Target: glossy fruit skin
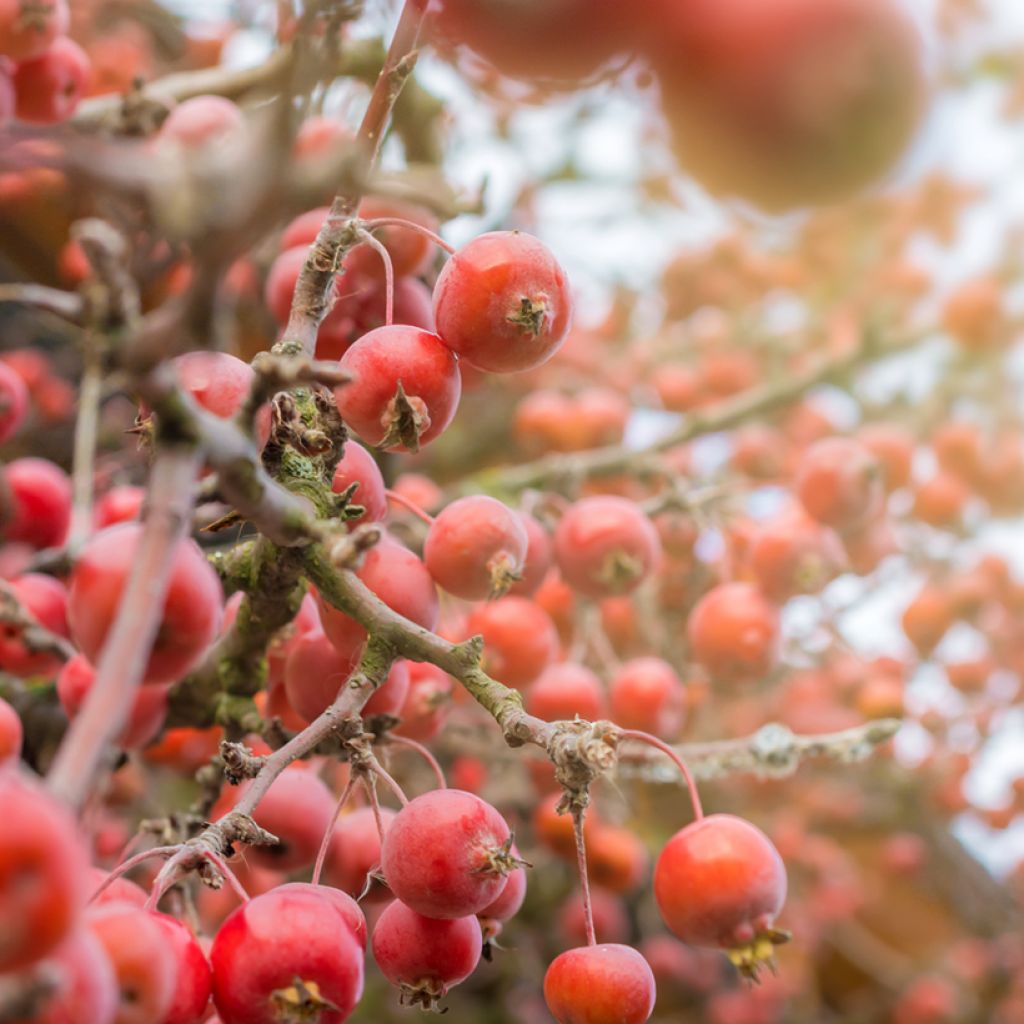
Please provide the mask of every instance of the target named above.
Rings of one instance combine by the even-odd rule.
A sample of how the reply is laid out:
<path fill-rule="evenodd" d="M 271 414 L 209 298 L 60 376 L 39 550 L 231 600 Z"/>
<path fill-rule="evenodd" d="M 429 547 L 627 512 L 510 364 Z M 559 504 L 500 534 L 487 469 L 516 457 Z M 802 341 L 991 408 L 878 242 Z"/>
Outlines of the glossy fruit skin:
<path fill-rule="evenodd" d="M 168 689 L 163 686 L 147 686 L 138 688 L 135 694 L 128 720 L 115 741 L 117 745 L 126 750 L 140 748 L 157 736 L 167 716 Z M 75 719 L 95 682 L 95 669 L 83 655 L 78 654 L 67 661 L 61 668 L 57 676 L 56 684 L 57 696 L 69 719 Z"/>
<path fill-rule="evenodd" d="M 606 718 L 608 713 L 604 688 L 597 676 L 583 665 L 573 662 L 563 662 L 547 667 L 526 690 L 526 708 L 529 713 L 547 721 L 572 720 L 577 716 L 585 720 L 594 721 Z"/>
<path fill-rule="evenodd" d="M 9 587 L 23 608 L 44 628 L 59 637 L 68 638 L 67 610 L 68 591 L 58 579 L 41 574 L 27 573 L 10 581 Z M 51 675 L 60 669 L 61 661 L 57 655 L 28 649 L 22 638 L 22 629 L 4 623 L 0 628 L 0 668 L 9 673 L 25 678 L 37 675 Z"/>
<path fill-rule="evenodd" d="M 743 583 L 725 583 L 715 587 L 702 597 L 691 613 L 687 625 L 691 657 L 707 671 L 714 681 L 729 683 L 754 682 L 766 676 L 775 666 L 778 654 L 779 618 L 777 610 L 755 586 Z"/>
<path fill-rule="evenodd" d="M 461 397 L 461 376 L 456 358 L 435 333 L 406 325 L 392 325 L 378 328 L 364 335 L 344 353 L 339 364 L 341 369 L 352 374 L 355 383 L 336 389 L 337 406 L 342 417 L 367 444 L 395 451 L 415 450 L 440 435 L 453 419 Z M 411 433 L 395 433 L 396 413 L 395 400 L 401 386 L 418 423 Z"/>
<path fill-rule="evenodd" d="M 920 120 L 927 92 L 921 37 L 904 10 L 890 0 L 696 0 L 682 5 L 670 1 L 654 6 L 659 15 L 650 20 L 658 35 L 651 45 L 664 107 L 682 167 L 713 192 L 745 199 L 772 212 L 848 198 L 887 174 L 906 149 Z"/>
<path fill-rule="evenodd" d="M 769 838 L 751 823 L 731 815 L 714 814 L 686 826 L 670 839 L 660 853 L 654 869 L 654 894 L 660 912 L 668 928 L 679 938 L 690 945 L 730 949 L 747 946 L 771 928 L 785 901 L 787 886 L 785 865 Z"/>
<path fill-rule="evenodd" d="M 535 237 L 517 232 L 491 232 L 478 236 L 449 258 L 434 287 L 434 317 L 437 331 L 446 346 L 479 370 L 508 374 L 530 369 L 547 361 L 562 346 L 572 324 L 573 304 L 567 277 L 549 249 Z"/>
<path fill-rule="evenodd" d="M 88 928 L 104 947 L 116 974 L 119 993 L 119 1002 L 114 1024 L 151 1024 L 162 1021 L 171 1006 L 174 995 L 177 966 L 172 957 L 166 955 L 167 940 L 164 930 L 149 911 L 130 904 L 112 902 L 90 908 L 85 919 Z"/>
<path fill-rule="evenodd" d="M 161 929 L 169 955 L 177 967 L 170 1006 L 161 1019 L 159 1024 L 201 1024 L 209 1004 L 212 982 L 212 972 L 205 954 L 193 935 L 183 924 L 171 916 L 155 912 L 151 915 Z"/>
<path fill-rule="evenodd" d="M 439 612 L 438 595 L 433 581 L 422 562 L 416 555 L 390 537 L 385 536 L 367 553 L 357 574 L 362 582 L 380 599 L 397 613 L 430 630 L 436 628 Z M 324 632 L 341 652 L 351 650 L 353 642 L 360 643 L 366 638 L 366 631 L 355 620 L 336 609 L 318 595 L 317 600 Z"/>
<path fill-rule="evenodd" d="M 475 969 L 481 956 L 482 936 L 479 920 L 473 916 L 438 919 L 426 917 L 411 909 L 399 900 L 393 900 L 382 912 L 373 930 L 371 944 L 375 960 L 382 973 L 394 985 L 403 987 L 403 993 L 423 991 L 427 999 L 442 997 L 450 987 L 463 982 Z"/>
<path fill-rule="evenodd" d="M 466 637 L 481 634 L 484 639 L 484 662 L 487 672 L 507 685 L 520 689 L 528 685 L 557 657 L 559 649 L 559 637 L 550 616 L 534 602 L 520 597 L 507 596 L 477 607 L 469 617 L 466 624 Z"/>
<path fill-rule="evenodd" d="M 368 931 L 366 917 L 356 900 L 348 894 L 333 887 L 316 885 L 304 882 L 286 882 L 272 890 L 282 894 L 294 893 L 300 897 L 307 896 L 318 901 L 326 900 L 340 915 L 362 951 L 366 950 L 368 939 Z"/>
<path fill-rule="evenodd" d="M 394 730 L 395 734 L 422 742 L 428 742 L 440 732 L 451 704 L 455 682 L 443 670 L 429 663 L 408 662 L 409 686 L 405 700 L 398 714 L 402 722 Z"/>
<path fill-rule="evenodd" d="M 429 792 L 414 799 L 399 812 L 386 834 L 381 853 L 382 869 L 388 884 L 395 896 L 415 911 L 434 918 L 452 919 L 475 914 L 495 900 L 506 884 L 507 872 L 501 864 L 491 867 L 491 859 L 500 854 L 511 838 L 507 823 L 491 805 L 470 793 L 449 789 Z"/>
<path fill-rule="evenodd" d="M 55 0 L 51 5 L 37 5 L 38 10 L 27 16 L 25 0 L 0 0 L 0 57 L 6 57 L 17 63 L 32 60 L 43 55 L 59 37 L 67 33 L 69 26 L 69 9 L 66 0 Z"/>
<path fill-rule="evenodd" d="M 851 438 L 831 437 L 817 442 L 807 449 L 800 463 L 794 488 L 797 496 L 808 514 L 817 521 L 842 533 L 860 528 L 880 510 L 883 497 L 883 484 L 880 464 L 863 445 Z"/>
<path fill-rule="evenodd" d="M 3 526 L 4 540 L 26 543 L 37 549 L 60 546 L 63 542 L 70 524 L 71 506 L 71 485 L 67 474 L 53 463 L 41 458 L 27 457 L 12 461 L 4 468 L 4 480 L 11 493 L 13 515 Z"/>
<path fill-rule="evenodd" d="M 181 678 L 198 662 L 217 635 L 222 612 L 222 593 L 219 579 L 198 546 L 189 539 L 181 542 L 174 555 L 160 628 L 145 671 L 144 684 L 161 684 L 174 682 Z M 68 614 L 72 635 L 83 654 L 94 664 L 98 664 L 108 632 L 112 628 L 143 531 L 142 523 L 122 523 L 97 533 L 82 550 L 70 577 Z"/>
<path fill-rule="evenodd" d="M 424 561 L 434 581 L 451 595 L 472 601 L 501 595 L 522 571 L 527 552 L 528 540 L 525 527 L 519 517 L 503 503 L 486 495 L 472 495 L 458 499 L 447 506 L 435 519 L 428 532 L 424 547 Z"/>
<path fill-rule="evenodd" d="M 619 668 L 609 682 L 610 718 L 622 728 L 646 731 L 664 739 L 675 739 L 681 730 L 686 714 L 686 693 L 682 681 L 672 666 L 662 659 L 654 657 L 640 657 L 627 662 Z"/>
<path fill-rule="evenodd" d="M 327 887 L 283 886 L 255 897 L 235 910 L 220 927 L 209 953 L 213 972 L 213 1000 L 223 1024 L 282 1024 L 273 996 L 292 987 L 297 977 L 308 986 L 313 982 L 321 997 L 338 1007 L 338 1011 L 322 1009 L 316 1024 L 340 1024 L 348 1017 L 362 996 L 364 971 L 362 946 Z"/>
<path fill-rule="evenodd" d="M 9 702 L 0 697 L 0 768 L 16 762 L 20 756 L 23 740 L 23 728 L 19 715 Z"/>
<path fill-rule="evenodd" d="M 559 523 L 554 536 L 555 558 L 563 578 L 574 589 L 587 596 L 600 598 L 631 593 L 660 565 L 661 544 L 655 527 L 637 503 L 617 496 L 600 495 L 583 499 L 570 506 Z"/>
<path fill-rule="evenodd" d="M 117 981 L 113 968 L 103 946 L 86 927 L 75 930 L 40 967 L 58 979 L 56 991 L 42 1003 L 38 1011 L 29 1017 L 19 1017 L 15 1024 L 114 1024 L 119 999 Z"/>
<path fill-rule="evenodd" d="M 74 821 L 66 809 L 45 791 L 33 777 L 12 768 L 5 768 L 0 774 L 0 805 L 3 809 L 4 827 L 0 834 L 0 972 L 20 969 L 55 950 L 76 925 L 88 894 L 88 857 Z"/>
<path fill-rule="evenodd" d="M 369 873 L 380 869 L 380 839 L 373 810 L 363 807 L 339 818 L 335 826 L 325 864 L 325 879 L 330 884 L 358 900 L 366 889 L 365 903 L 385 902 L 393 897 L 390 891 L 381 883 L 374 881 L 367 886 Z M 396 814 L 390 808 L 381 808 L 381 819 L 386 834 Z"/>
<path fill-rule="evenodd" d="M 656 988 L 653 972 L 640 953 L 628 946 L 616 944 L 599 944 L 571 949 L 559 955 L 549 966 L 544 979 L 544 997 L 550 1011 L 559 1024 L 642 1024 L 649 1019 L 654 1007 Z"/>
<path fill-rule="evenodd" d="M 29 404 L 29 393 L 24 381 L 14 370 L 4 363 L 0 363 L 0 443 L 9 439 L 20 429 L 28 412 Z M 3 120 L 2 112 L 0 113 L 0 124 Z"/>
<path fill-rule="evenodd" d="M 90 61 L 85 52 L 70 38 L 60 37 L 39 57 L 16 65 L 14 76 L 17 117 L 23 121 L 40 124 L 52 124 L 66 121 L 73 114 L 85 92 L 90 74 Z"/>
<path fill-rule="evenodd" d="M 253 817 L 257 824 L 279 838 L 280 843 L 273 846 L 251 847 L 246 858 L 257 866 L 288 872 L 307 867 L 313 863 L 323 836 L 333 816 L 335 800 L 326 785 L 316 774 L 301 767 L 289 767 L 276 778 L 254 812 Z M 211 813 L 214 820 L 229 812 L 245 792 L 245 787 L 224 791 Z"/>
<path fill-rule="evenodd" d="M 144 488 L 131 485 L 123 485 L 112 488 L 99 498 L 94 507 L 94 521 L 97 530 L 122 522 L 128 522 L 139 518 L 145 499 L 146 493 Z"/>
<path fill-rule="evenodd" d="M 360 642 L 348 655 L 344 654 L 335 647 L 321 630 L 316 629 L 296 638 L 291 645 L 285 667 L 284 690 L 289 704 L 299 716 L 308 723 L 317 717 L 334 701 L 343 685 L 358 665 L 364 645 Z"/>
<path fill-rule="evenodd" d="M 381 471 L 373 457 L 368 450 L 354 441 L 350 440 L 345 442 L 343 454 L 336 467 L 332 480 L 333 493 L 342 493 L 353 484 L 358 485 L 350 501 L 365 508 L 364 514 L 355 519 L 349 519 L 346 524 L 350 530 L 361 524 L 383 521 L 389 512 L 385 485 Z"/>

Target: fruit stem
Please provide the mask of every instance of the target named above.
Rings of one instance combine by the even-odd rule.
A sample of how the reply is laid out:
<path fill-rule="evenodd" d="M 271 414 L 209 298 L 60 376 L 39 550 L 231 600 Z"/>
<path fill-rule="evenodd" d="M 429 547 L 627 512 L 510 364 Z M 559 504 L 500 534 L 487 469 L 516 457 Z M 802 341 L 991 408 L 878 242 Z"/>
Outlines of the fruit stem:
<path fill-rule="evenodd" d="M 392 326 L 394 319 L 394 270 L 390 254 L 385 246 L 374 236 L 368 231 L 360 229 L 358 233 L 359 238 L 377 252 L 383 262 L 385 277 L 385 326 Z"/>
<path fill-rule="evenodd" d="M 388 785 L 399 800 L 403 807 L 410 802 L 401 787 L 393 777 L 383 768 L 377 760 L 371 761 L 371 770 L 379 776 Z"/>
<path fill-rule="evenodd" d="M 364 784 L 374 817 L 380 842 L 382 846 L 385 838 L 385 830 L 379 801 L 376 789 L 376 780 L 372 773 L 363 773 L 363 778 Z"/>
<path fill-rule="evenodd" d="M 440 248 L 449 254 L 454 256 L 456 248 L 444 240 L 441 236 L 422 225 L 405 219 L 393 217 L 384 217 L 371 219 L 363 222 L 366 231 L 372 231 L 384 226 L 399 226 L 416 232 L 429 239 Z"/>
<path fill-rule="evenodd" d="M 339 816 L 353 789 L 356 779 L 356 774 L 351 774 L 335 806 L 334 812 L 328 827 L 325 831 L 317 856 L 311 880 L 313 885 L 319 885 L 323 867 L 327 853 Z"/>
<path fill-rule="evenodd" d="M 175 846 L 162 846 L 152 848 L 141 852 L 127 859 L 112 869 L 104 880 L 88 899 L 87 903 L 92 903 L 111 885 L 117 880 L 140 864 L 151 858 L 158 857 L 167 858 L 178 851 L 179 847 Z"/>
<path fill-rule="evenodd" d="M 434 517 L 430 515 L 418 505 L 399 493 L 390 489 L 386 489 L 385 494 L 388 501 L 401 506 L 405 508 L 428 525 L 434 524 Z"/>
<path fill-rule="evenodd" d="M 438 783 L 438 788 L 447 789 L 447 782 L 443 771 L 439 763 L 430 750 L 418 742 L 410 738 L 389 733 L 388 740 L 405 746 L 417 752 L 430 766 Z"/>
<path fill-rule="evenodd" d="M 584 831 L 585 807 L 575 803 L 571 810 L 572 816 L 578 867 L 580 882 L 587 942 L 588 946 L 596 946 L 596 940 L 588 872 Z"/>
<path fill-rule="evenodd" d="M 700 821 L 704 816 L 698 789 L 694 779 L 687 765 L 680 755 L 669 745 L 656 737 L 644 732 L 635 730 L 619 730 L 619 740 L 634 740 L 646 743 L 666 754 L 678 767 L 687 785 L 693 809 L 695 820 Z"/>

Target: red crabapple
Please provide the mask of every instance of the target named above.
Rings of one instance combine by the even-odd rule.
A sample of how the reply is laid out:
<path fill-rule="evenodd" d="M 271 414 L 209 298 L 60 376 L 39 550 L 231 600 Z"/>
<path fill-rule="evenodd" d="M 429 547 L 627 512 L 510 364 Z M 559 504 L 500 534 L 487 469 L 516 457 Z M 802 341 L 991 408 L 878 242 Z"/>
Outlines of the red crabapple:
<path fill-rule="evenodd" d="M 559 955 L 549 966 L 544 978 L 544 996 L 549 1009 L 559 1024 L 645 1024 L 653 1011 L 656 989 L 653 973 L 641 954 L 629 946 L 616 944 L 600 944 L 571 949 Z"/>
<path fill-rule="evenodd" d="M 771 958 L 773 945 L 785 938 L 773 925 L 785 901 L 787 887 L 786 870 L 780 855 L 766 835 L 749 822 L 731 815 L 717 814 L 699 819 L 677 832 L 662 849 L 654 870 L 654 894 L 660 912 L 670 931 L 689 945 L 724 949 L 740 970 L 755 976 L 760 963 Z"/>
<path fill-rule="evenodd" d="M 289 1019 L 314 1021 L 318 1024 L 340 1024 L 349 1016 L 362 995 L 364 970 L 361 944 L 334 898 L 341 894 L 326 887 L 288 885 L 260 894 L 235 910 L 221 926 L 209 951 L 213 974 L 213 1000 L 223 1024 L 280 1024 Z"/>
<path fill-rule="evenodd" d="M 139 907 L 144 907 L 148 899 L 148 893 L 139 885 L 125 876 L 118 876 L 97 895 L 97 890 L 107 881 L 109 874 L 103 868 L 95 867 L 90 868 L 89 877 L 90 905 L 94 906 L 112 902 L 130 903 Z"/>
<path fill-rule="evenodd" d="M 632 592 L 658 566 L 661 556 L 661 545 L 656 529 L 638 504 L 624 498 L 606 494 L 582 499 L 568 508 L 558 525 L 554 540 L 555 558 L 562 576 L 572 588 L 589 597 L 601 598 Z"/>
<path fill-rule="evenodd" d="M 344 445 L 343 454 L 336 466 L 332 481 L 332 490 L 339 495 L 354 484 L 358 485 L 352 494 L 351 502 L 364 508 L 364 512 L 359 518 L 346 520 L 346 524 L 350 530 L 363 523 L 381 522 L 387 517 L 388 508 L 384 480 L 376 461 L 368 450 L 353 440 L 347 440 Z"/>
<path fill-rule="evenodd" d="M 164 930 L 149 911 L 130 904 L 113 902 L 91 907 L 85 917 L 85 923 L 104 948 L 115 972 L 119 994 L 119 1005 L 114 1024 L 150 1024 L 161 1021 L 170 1008 L 174 997 L 177 965 L 167 954 L 167 940 Z"/>
<path fill-rule="evenodd" d="M 510 587 L 509 594 L 522 597 L 530 597 L 537 591 L 543 582 L 553 561 L 553 553 L 552 540 L 547 530 L 534 516 L 524 512 L 518 513 L 527 534 L 527 548 L 521 578 Z"/>
<path fill-rule="evenodd" d="M 382 870 L 387 883 L 397 898 L 419 913 L 438 918 L 449 919 L 475 914 L 493 901 L 505 886 L 508 874 L 516 866 L 509 852 L 511 839 L 507 823 L 491 805 L 472 794 L 444 788 L 418 796 L 399 811 L 386 834 L 382 848 Z"/>
<path fill-rule="evenodd" d="M 3 470 L 4 480 L 11 497 L 11 514 L 2 527 L 3 536 L 6 541 L 23 542 L 39 549 L 60 546 L 65 540 L 71 517 L 71 485 L 67 474 L 52 462 L 40 458 L 26 457 L 13 460 Z"/>
<path fill-rule="evenodd" d="M 222 593 L 219 579 L 199 547 L 190 538 L 181 542 L 174 553 L 160 627 L 145 670 L 144 682 L 150 684 L 170 683 L 179 680 L 198 662 L 217 635 L 222 609 Z M 97 533 L 81 551 L 70 578 L 68 616 L 73 637 L 84 655 L 94 664 L 98 664 L 108 633 L 113 625 L 143 532 L 142 523 L 122 523 Z"/>
<path fill-rule="evenodd" d="M 615 672 L 609 684 L 610 718 L 622 728 L 648 732 L 666 740 L 676 739 L 681 729 L 686 715 L 686 693 L 683 683 L 672 666 L 662 659 L 654 657 L 640 657 L 625 663 Z"/>
<path fill-rule="evenodd" d="M 188 150 L 198 149 L 231 135 L 243 127 L 245 123 L 244 117 L 239 107 L 230 100 L 216 95 L 199 95 L 185 100 L 172 109 L 159 130 L 158 137 L 161 142 L 173 142 Z"/>
<path fill-rule="evenodd" d="M 35 779 L 11 766 L 0 772 L 0 806 L 3 810 L 4 826 L 0 833 L 0 972 L 19 969 L 48 954 L 62 942 L 75 925 L 88 894 L 88 858 L 75 822 L 64 806 L 51 797 Z"/>
<path fill-rule="evenodd" d="M 332 907 L 339 913 L 362 950 L 366 950 L 368 937 L 366 917 L 356 900 L 346 893 L 330 886 L 323 886 L 302 882 L 287 882 L 275 888 L 278 893 L 290 893 L 310 895 L 317 899 L 326 898 Z"/>
<path fill-rule="evenodd" d="M 159 732 L 166 718 L 168 706 L 168 688 L 163 686 L 145 686 L 137 689 L 133 697 L 131 710 L 125 725 L 113 742 L 124 750 L 136 749 L 149 743 Z M 57 675 L 56 684 L 57 695 L 61 705 L 70 721 L 76 717 L 89 694 L 95 680 L 95 669 L 83 655 L 77 654 L 64 664 Z"/>
<path fill-rule="evenodd" d="M 510 687 L 522 688 L 531 682 L 557 657 L 559 649 L 559 637 L 550 616 L 536 604 L 522 597 L 508 596 L 477 607 L 466 621 L 466 636 L 482 635 L 484 642 L 484 666 L 490 674 Z"/>
<path fill-rule="evenodd" d="M 379 872 L 381 843 L 374 812 L 371 808 L 363 807 L 339 818 L 332 835 L 325 864 L 325 878 L 327 882 L 353 897 L 369 903 L 389 901 L 393 896 L 386 886 L 371 877 L 371 872 Z M 381 820 L 385 835 L 396 813 L 389 808 L 381 808 Z"/>
<path fill-rule="evenodd" d="M 152 918 L 163 931 L 165 954 L 174 962 L 175 978 L 170 1006 L 160 1019 L 158 1024 L 200 1024 L 205 1018 L 210 998 L 212 979 L 211 969 L 205 954 L 194 936 L 181 922 L 170 916 L 160 913 L 153 913 Z"/>
<path fill-rule="evenodd" d="M 434 314 L 437 331 L 446 346 L 479 370 L 506 373 L 531 369 L 549 360 L 567 338 L 572 319 L 573 303 L 566 275 L 546 246 L 528 234 L 504 231 L 479 235 L 449 258 L 434 287 Z"/>
<path fill-rule="evenodd" d="M 396 324 L 375 329 L 362 337 L 345 352 L 340 361 L 340 368 L 353 376 L 353 383 L 336 389 L 337 406 L 342 417 L 368 444 L 392 450 L 415 451 L 441 434 L 453 419 L 461 394 L 461 376 L 456 358 L 436 334 L 414 327 Z"/>
<path fill-rule="evenodd" d="M 61 36 L 41 55 L 16 66 L 13 80 L 15 89 L 17 117 L 24 121 L 41 124 L 51 124 L 65 121 L 71 117 L 85 92 L 90 72 L 90 60 L 79 45 L 69 38 Z"/>
<path fill-rule="evenodd" d="M 360 580 L 382 601 L 398 614 L 429 630 L 436 626 L 439 612 L 438 596 L 433 580 L 420 559 L 405 547 L 386 535 L 367 553 L 357 574 Z M 349 616 L 335 608 L 318 595 L 318 603 L 324 632 L 340 651 L 350 651 L 353 641 L 360 642 L 366 638 L 366 630 Z"/>
<path fill-rule="evenodd" d="M 67 34 L 69 26 L 69 9 L 66 0 L 53 0 L 47 3 L 34 2 L 30 0 L 0 0 L 0 57 L 5 57 L 16 63 L 30 61 L 43 55 L 55 42 L 58 38 Z"/>
<path fill-rule="evenodd" d="M 8 440 L 19 430 L 27 415 L 29 404 L 29 395 L 27 387 L 19 374 L 5 363 L 0 363 L 0 443 Z M 0 124 L 4 120 L 1 108 L 0 110 Z M 0 88 L 2 88 L 2 71 L 0 71 Z"/>
<path fill-rule="evenodd" d="M 500 501 L 485 495 L 470 495 L 452 502 L 436 518 L 429 529 L 424 546 L 424 561 L 435 582 L 453 596 L 472 601 L 501 596 L 521 575 L 527 551 L 528 539 L 520 517 Z"/>
<path fill-rule="evenodd" d="M 16 1017 L 16 1024 L 115 1024 L 119 1000 L 118 983 L 110 960 L 103 946 L 87 927 L 79 927 L 49 957 L 35 966 L 41 976 L 55 985 L 55 989 L 39 1003 L 32 1015 Z"/>
<path fill-rule="evenodd" d="M 35 573 L 27 573 L 12 580 L 8 585 L 10 593 L 23 610 L 44 629 L 58 637 L 65 638 L 69 636 L 67 619 L 68 593 L 63 583 L 53 577 Z M 61 667 L 60 655 L 43 650 L 33 650 L 31 642 L 25 640 L 26 629 L 6 621 L 0 625 L 0 669 L 21 677 L 52 675 Z"/>
<path fill-rule="evenodd" d="M 504 922 L 513 917 L 521 908 L 525 898 L 527 887 L 527 877 L 525 867 L 519 866 L 509 873 L 506 884 L 499 895 L 489 904 L 477 913 L 477 917 L 484 922 Z M 519 852 L 514 843 L 510 851 L 513 857 L 519 857 Z"/>
<path fill-rule="evenodd" d="M 347 655 L 338 650 L 320 629 L 315 629 L 295 638 L 291 644 L 284 671 L 284 690 L 289 705 L 307 723 L 319 716 L 337 697 L 342 687 L 359 664 L 364 645 L 361 640 Z"/>
<path fill-rule="evenodd" d="M 805 451 L 798 467 L 794 490 L 809 516 L 841 533 L 858 529 L 880 511 L 884 494 L 881 465 L 869 449 L 855 439 L 840 437 L 828 437 L 817 442 Z"/>
<path fill-rule="evenodd" d="M 563 662 L 547 667 L 526 690 L 526 708 L 529 713 L 547 721 L 571 720 L 577 717 L 591 721 L 607 718 L 607 705 L 603 686 L 597 676 L 582 664 L 571 662 Z"/>
<path fill-rule="evenodd" d="M 452 700 L 454 685 L 452 678 L 441 669 L 430 663 L 408 662 L 409 688 L 399 714 L 401 721 L 393 730 L 396 734 L 422 742 L 428 742 L 440 732 Z"/>
<path fill-rule="evenodd" d="M 758 526 L 749 553 L 750 569 L 761 590 L 772 600 L 783 602 L 796 595 L 818 593 L 841 572 L 846 560 L 844 550 L 839 538 L 833 531 L 814 520 L 800 508 L 793 508 Z"/>
<path fill-rule="evenodd" d="M 15 763 L 20 756 L 23 740 L 23 729 L 20 717 L 14 707 L 4 699 L 0 698 L 0 768 Z"/>
<path fill-rule="evenodd" d="M 373 930 L 372 945 L 375 960 L 383 975 L 401 990 L 401 1002 L 432 1009 L 451 987 L 465 980 L 478 965 L 482 948 L 482 935 L 479 921 L 473 915 L 442 919 L 430 918 L 417 913 L 399 900 L 393 900 L 382 912 Z"/>
<path fill-rule="evenodd" d="M 744 583 L 724 583 L 713 588 L 705 594 L 691 612 L 687 626 L 692 659 L 706 670 L 713 679 L 728 683 L 754 682 L 766 676 L 775 667 L 778 651 L 779 629 L 778 611 L 755 586 Z"/>
<path fill-rule="evenodd" d="M 97 499 L 94 508 L 94 523 L 97 530 L 122 522 L 128 522 L 140 518 L 146 495 L 145 488 L 129 485 L 120 485 L 112 488 Z"/>

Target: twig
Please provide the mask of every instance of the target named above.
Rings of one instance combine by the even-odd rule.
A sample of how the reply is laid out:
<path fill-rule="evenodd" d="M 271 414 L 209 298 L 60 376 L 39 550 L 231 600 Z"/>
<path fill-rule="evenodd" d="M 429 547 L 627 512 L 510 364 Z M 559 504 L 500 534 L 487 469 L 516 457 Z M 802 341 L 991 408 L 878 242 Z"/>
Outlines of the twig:
<path fill-rule="evenodd" d="M 26 283 L 0 283 L 0 303 L 9 302 L 27 305 L 53 313 L 67 320 L 78 323 L 82 319 L 85 309 L 83 298 L 75 293 L 68 292 L 42 285 Z"/>

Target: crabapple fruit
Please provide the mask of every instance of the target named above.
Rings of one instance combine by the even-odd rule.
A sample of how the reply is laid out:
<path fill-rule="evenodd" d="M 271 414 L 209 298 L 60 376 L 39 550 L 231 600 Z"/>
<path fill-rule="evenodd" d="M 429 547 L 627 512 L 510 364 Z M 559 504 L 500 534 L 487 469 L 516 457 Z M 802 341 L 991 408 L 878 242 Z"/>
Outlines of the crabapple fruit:
<path fill-rule="evenodd" d="M 649 1019 L 654 1007 L 656 988 L 654 975 L 643 956 L 630 946 L 615 944 L 599 944 L 571 949 L 559 955 L 549 966 L 544 978 L 544 997 L 550 1011 L 559 1024 L 642 1024 Z"/>

